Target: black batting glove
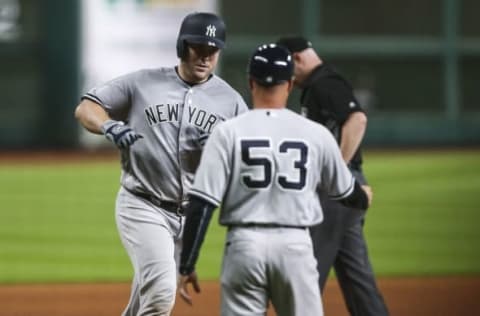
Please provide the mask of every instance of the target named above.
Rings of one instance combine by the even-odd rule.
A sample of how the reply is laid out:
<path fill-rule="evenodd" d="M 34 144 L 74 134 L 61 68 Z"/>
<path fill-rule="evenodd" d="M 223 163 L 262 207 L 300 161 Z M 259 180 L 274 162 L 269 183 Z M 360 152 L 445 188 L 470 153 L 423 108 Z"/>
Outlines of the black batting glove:
<path fill-rule="evenodd" d="M 123 123 L 124 122 L 112 120 L 108 120 L 102 125 L 101 129 L 106 138 L 115 144 L 118 148 L 123 149 L 127 148 L 131 146 L 139 139 L 143 138 L 142 134 L 138 134 L 128 126 Z"/>

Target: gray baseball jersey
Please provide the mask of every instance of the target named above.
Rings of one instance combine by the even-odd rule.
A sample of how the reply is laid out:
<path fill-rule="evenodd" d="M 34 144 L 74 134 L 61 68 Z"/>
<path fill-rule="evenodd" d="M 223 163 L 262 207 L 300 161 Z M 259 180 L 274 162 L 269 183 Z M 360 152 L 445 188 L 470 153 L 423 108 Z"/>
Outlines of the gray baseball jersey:
<path fill-rule="evenodd" d="M 322 218 L 321 206 L 316 195 L 317 189 L 323 189 L 334 199 L 341 199 L 349 195 L 354 187 L 354 179 L 343 161 L 337 144 L 329 131 L 321 125 L 304 118 L 288 109 L 282 110 L 254 110 L 222 124 L 214 131 L 206 146 L 206 151 L 195 179 L 194 185 L 190 193 L 198 196 L 216 205 L 222 204 L 220 218 L 220 223 L 224 225 L 234 225 L 248 223 L 259 223 L 295 226 L 309 226 L 321 222 Z"/>
<path fill-rule="evenodd" d="M 178 254 L 181 245 L 182 217 L 161 205 L 168 203 L 151 203 L 151 199 L 145 199 L 146 194 L 159 200 L 179 203 L 185 198 L 193 180 L 193 175 L 200 159 L 200 154 L 206 140 L 218 123 L 248 110 L 240 95 L 221 79 L 214 75 L 206 82 L 192 86 L 181 80 L 174 68 L 160 68 L 139 71 L 125 75 L 91 90 L 84 97 L 101 105 L 113 119 L 123 121 L 143 137 L 127 149 L 122 150 L 122 186 L 117 196 L 116 205 L 116 222 L 122 242 L 131 260 L 134 271 L 130 301 L 123 315 L 142 315 L 155 310 L 170 311 L 173 305 L 176 285 Z"/>
<path fill-rule="evenodd" d="M 283 316 L 291 315 L 314 316 L 323 315 L 320 291 L 317 283 L 318 277 L 311 239 L 306 228 L 322 221 L 322 213 L 317 193 L 320 188 L 328 192 L 331 197 L 340 199 L 350 195 L 354 188 L 354 179 L 344 162 L 334 138 L 326 128 L 287 109 L 277 110 L 257 109 L 241 115 L 218 126 L 208 141 L 190 193 L 216 205 L 221 204 L 220 223 L 229 227 L 223 261 L 221 279 L 221 315 L 266 315 L 267 303 L 270 299 L 278 315 Z"/>
<path fill-rule="evenodd" d="M 160 68 L 139 71 L 125 75 L 93 89 L 83 96 L 103 106 L 113 119 L 124 121 L 138 133 L 142 134 L 144 138 L 122 152 L 122 185 L 130 191 L 151 194 L 162 200 L 175 201 L 183 200 L 193 180 L 193 175 L 199 162 L 201 150 L 207 138 L 217 124 L 247 110 L 245 103 L 239 94 L 220 78 L 214 75 L 207 82 L 191 86 L 180 79 L 174 68 Z"/>

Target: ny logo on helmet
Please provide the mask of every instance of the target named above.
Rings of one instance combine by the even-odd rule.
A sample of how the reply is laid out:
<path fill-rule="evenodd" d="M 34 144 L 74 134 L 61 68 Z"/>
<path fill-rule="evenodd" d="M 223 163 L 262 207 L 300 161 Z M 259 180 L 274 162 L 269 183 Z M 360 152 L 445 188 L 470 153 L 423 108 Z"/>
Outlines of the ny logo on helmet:
<path fill-rule="evenodd" d="M 213 25 L 208 25 L 206 29 L 206 31 L 205 35 L 212 37 L 215 37 L 216 27 Z"/>

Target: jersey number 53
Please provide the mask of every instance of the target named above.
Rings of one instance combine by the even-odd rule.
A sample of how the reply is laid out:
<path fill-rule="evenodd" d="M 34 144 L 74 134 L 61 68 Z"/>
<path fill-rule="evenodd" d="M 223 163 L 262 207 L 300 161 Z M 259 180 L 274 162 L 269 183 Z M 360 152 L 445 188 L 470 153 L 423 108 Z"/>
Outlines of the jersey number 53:
<path fill-rule="evenodd" d="M 298 140 L 285 140 L 279 143 L 277 148 L 272 147 L 270 139 L 243 139 L 240 141 L 241 151 L 241 156 L 243 163 L 250 167 L 258 167 L 255 174 L 248 170 L 241 173 L 241 180 L 246 187 L 253 189 L 262 189 L 267 188 L 274 182 L 283 189 L 290 190 L 301 190 L 306 186 L 307 170 L 308 147 L 305 142 Z M 286 163 L 278 164 L 285 167 L 281 170 L 275 170 L 279 167 L 274 163 L 274 159 Z"/>

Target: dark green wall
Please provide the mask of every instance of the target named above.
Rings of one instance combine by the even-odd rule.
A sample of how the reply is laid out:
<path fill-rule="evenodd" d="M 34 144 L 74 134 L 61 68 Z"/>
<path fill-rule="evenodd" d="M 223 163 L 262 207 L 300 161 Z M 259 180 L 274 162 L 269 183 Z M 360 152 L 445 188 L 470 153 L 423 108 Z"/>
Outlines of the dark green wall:
<path fill-rule="evenodd" d="M 33 148 L 51 148 L 76 146 L 77 125 L 73 120 L 73 108 L 78 102 L 79 55 L 80 51 L 79 41 L 80 19 L 79 1 L 71 0 L 20 0 L 20 16 L 17 18 L 18 37 L 10 39 L 0 39 L 0 92 L 2 96 L 0 110 L 0 149 Z"/>
<path fill-rule="evenodd" d="M 480 9 L 480 2 L 473 0 L 425 0 L 419 2 L 415 0 L 303 0 L 299 1 L 279 0 L 250 0 L 234 1 L 220 0 L 221 13 L 228 25 L 227 47 L 222 56 L 221 74 L 250 102 L 246 80 L 246 66 L 249 55 L 256 46 L 265 42 L 271 42 L 286 34 L 307 34 L 323 58 L 333 63 L 351 80 L 359 94 L 365 97 L 364 104 L 369 114 L 369 126 L 365 142 L 375 145 L 437 145 L 480 144 L 480 102 L 478 96 L 480 65 L 480 25 L 476 16 Z M 81 0 L 20 0 L 21 10 L 17 20 L 20 31 L 15 40 L 0 39 L 0 149 L 25 148 L 65 148 L 77 146 L 78 125 L 73 116 L 74 108 L 79 101 L 80 55 L 80 24 Z M 298 110 L 298 90 L 290 97 L 290 108 Z"/>
<path fill-rule="evenodd" d="M 249 100 L 245 70 L 249 55 L 256 45 L 273 41 L 286 34 L 302 34 L 307 36 L 323 59 L 334 64 L 353 84 L 369 115 L 369 126 L 366 137 L 366 143 L 374 145 L 480 145 L 480 102 L 477 96 L 480 66 L 480 25 L 475 18 L 475 12 L 480 12 L 480 2 L 473 0 L 420 0 L 364 0 L 305 0 L 293 2 L 286 0 L 262 0 L 259 6 L 255 0 L 245 0 L 240 3 L 223 0 L 221 8 L 228 27 L 228 47 L 223 56 L 223 73 L 227 81 L 231 82 Z M 298 91 L 290 97 L 290 108 L 298 110 Z"/>

